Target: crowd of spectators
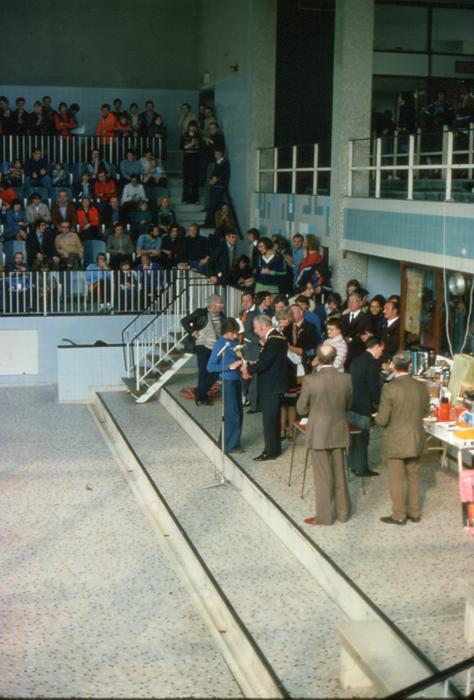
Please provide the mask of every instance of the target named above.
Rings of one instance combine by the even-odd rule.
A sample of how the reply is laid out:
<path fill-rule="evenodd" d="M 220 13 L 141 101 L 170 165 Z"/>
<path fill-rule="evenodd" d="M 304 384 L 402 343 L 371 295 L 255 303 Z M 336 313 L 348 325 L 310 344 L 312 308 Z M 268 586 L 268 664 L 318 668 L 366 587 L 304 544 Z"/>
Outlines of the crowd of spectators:
<path fill-rule="evenodd" d="M 347 417 L 359 436 L 348 452 L 351 470 L 358 476 L 377 476 L 368 463 L 368 445 L 372 415 L 379 404 L 383 373 L 390 374 L 390 363 L 401 345 L 400 298 L 397 294 L 386 299 L 380 294 L 369 299 L 369 294 L 355 278 L 347 281 L 345 298 L 334 292 L 324 296 L 321 292 L 320 271 L 316 262 L 313 237 L 302 241 L 303 258 L 298 268 L 311 270 L 305 282 L 296 288 L 290 287 L 288 293 L 275 293 L 267 288 L 256 292 L 251 288 L 242 292 L 238 327 L 225 320 L 223 298 L 213 295 L 209 298 L 207 309 L 199 309 L 182 320 L 183 328 L 194 337 L 198 364 L 198 385 L 191 393 L 198 407 L 213 405 L 212 387 L 220 372 L 221 352 L 230 344 L 234 348 L 238 334 L 241 348 L 224 355 L 224 381 L 234 381 L 239 375 L 238 366 L 243 373 L 237 399 L 226 398 L 226 412 L 230 415 L 225 450 L 231 452 L 241 452 L 239 422 L 242 423 L 241 406 L 248 407 L 248 414 L 263 411 L 265 447 L 257 462 L 277 458 L 281 452 L 281 441 L 294 436 L 294 424 L 298 417 L 297 404 L 304 378 L 318 369 L 321 361 L 319 350 L 323 345 L 333 353 L 331 364 L 339 373 L 350 373 L 353 385 L 357 385 Z M 272 365 L 262 361 L 261 347 L 269 337 L 284 342 L 285 353 L 284 372 L 284 389 L 260 388 L 261 372 L 272 372 Z M 278 416 L 268 423 L 268 408 L 272 400 L 269 394 L 279 394 Z M 225 387 L 234 397 L 236 384 Z M 262 334 L 256 334 L 256 328 L 263 323 Z M 277 363 L 278 343 L 273 361 Z M 268 336 L 273 327 L 278 334 Z M 240 356 L 244 362 L 235 361 Z M 258 370 L 252 371 L 254 364 Z"/>
<path fill-rule="evenodd" d="M 391 109 L 380 112 L 373 110 L 371 130 L 373 136 L 391 137 L 397 129 L 399 135 L 415 133 L 418 127 L 427 132 L 439 132 L 445 127 L 461 130 L 474 122 L 474 95 L 473 86 L 463 80 L 458 86 L 457 92 L 452 101 L 449 100 L 446 89 L 442 88 L 437 89 L 432 101 L 421 109 L 417 109 L 414 93 L 407 91 L 399 93 L 397 114 L 395 118 Z"/>

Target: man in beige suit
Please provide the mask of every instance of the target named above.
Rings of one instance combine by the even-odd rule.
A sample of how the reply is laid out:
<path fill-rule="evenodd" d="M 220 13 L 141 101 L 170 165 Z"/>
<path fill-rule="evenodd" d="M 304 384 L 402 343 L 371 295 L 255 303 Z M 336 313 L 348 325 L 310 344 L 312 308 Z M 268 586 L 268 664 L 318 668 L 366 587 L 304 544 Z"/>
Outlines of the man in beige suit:
<path fill-rule="evenodd" d="M 300 415 L 309 414 L 306 432 L 306 447 L 311 450 L 314 478 L 316 505 L 316 516 L 305 519 L 306 523 L 312 525 L 332 525 L 335 517 L 341 522 L 346 522 L 350 514 L 350 500 L 345 469 L 345 451 L 349 444 L 349 435 L 346 414 L 351 404 L 352 394 L 352 383 L 349 375 L 339 372 L 333 365 L 337 353 L 334 347 L 324 343 L 318 349 L 319 371 L 315 374 L 304 377 L 301 394 L 297 403 L 297 410 Z"/>
<path fill-rule="evenodd" d="M 394 379 L 383 387 L 379 409 L 375 418 L 376 424 L 384 428 L 383 452 L 389 468 L 389 489 L 392 502 L 392 515 L 380 518 L 383 523 L 404 525 L 408 519 L 414 522 L 420 522 L 420 457 L 424 451 L 425 441 L 425 433 L 423 425 L 423 418 L 429 415 L 429 393 L 425 384 L 413 378 L 409 373 L 411 362 L 411 354 L 406 351 L 400 351 L 393 356 Z"/>

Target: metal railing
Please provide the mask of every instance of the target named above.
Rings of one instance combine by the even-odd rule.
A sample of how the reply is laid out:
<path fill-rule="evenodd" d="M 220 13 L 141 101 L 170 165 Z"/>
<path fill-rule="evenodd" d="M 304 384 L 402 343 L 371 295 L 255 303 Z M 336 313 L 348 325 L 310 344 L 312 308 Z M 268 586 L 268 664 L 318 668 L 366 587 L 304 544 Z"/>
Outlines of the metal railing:
<path fill-rule="evenodd" d="M 151 307 L 136 316 L 122 331 L 122 341 L 124 348 L 125 369 L 128 376 L 134 378 L 137 392 L 146 383 L 149 376 L 153 374 L 158 366 L 172 356 L 186 334 L 179 320 L 198 308 L 206 307 L 208 295 L 217 293 L 224 298 L 226 315 L 237 317 L 241 309 L 241 290 L 229 286 L 225 287 L 215 285 L 207 278 L 190 270 L 175 270 L 173 279 L 169 281 L 166 293 L 161 299 L 160 306 L 154 317 L 150 318 L 153 308 Z"/>
<path fill-rule="evenodd" d="M 430 133 L 419 131 L 413 134 L 402 134 L 397 132 L 393 135 L 374 138 L 353 140 L 349 142 L 349 177 L 348 196 L 384 198 L 422 199 L 436 201 L 461 201 L 474 202 L 473 186 L 474 164 L 474 123 L 464 129 L 455 131 L 445 128 L 441 131 Z"/>
<path fill-rule="evenodd" d="M 442 131 L 426 132 L 419 129 L 413 135 L 397 131 L 392 134 L 375 138 L 357 139 L 349 141 L 349 196 L 357 196 L 474 202 L 474 123 L 451 131 L 446 126 Z M 330 193 L 331 163 L 331 143 L 316 144 L 258 149 L 257 182 L 257 191 L 261 193 L 280 193 L 313 195 Z"/>
<path fill-rule="evenodd" d="M 419 697 L 423 697 L 424 691 L 435 686 L 444 681 L 444 693 L 443 697 L 450 697 L 454 696 L 463 697 L 472 697 L 471 694 L 473 688 L 474 655 L 443 670 L 438 672 L 423 680 L 409 686 L 388 696 L 383 700 L 404 700 L 419 694 Z M 458 687 L 464 695 L 457 692 Z"/>
<path fill-rule="evenodd" d="M 169 293 L 169 289 L 175 278 L 175 270 L 150 271 L 143 273 L 139 270 L 102 272 L 95 271 L 49 271 L 27 272 L 5 272 L 0 275 L 0 315 L 6 316 L 13 315 L 56 315 L 114 313 L 135 313 L 153 309 L 162 304 Z"/>
<path fill-rule="evenodd" d="M 0 163 L 9 162 L 19 159 L 24 163 L 31 155 L 33 148 L 40 148 L 44 157 L 48 159 L 50 163 L 59 162 L 69 165 L 77 163 L 87 163 L 93 149 L 99 149 L 103 159 L 112 164 L 117 165 L 126 157 L 126 151 L 133 148 L 140 156 L 149 147 L 159 160 L 162 160 L 162 145 L 160 140 L 152 137 L 130 136 L 118 137 L 120 136 L 101 137 L 94 135 L 73 135 L 68 138 L 57 135 L 0 135 Z M 167 150 L 166 157 L 166 168 L 168 172 L 181 171 L 182 152 L 178 150 Z"/>

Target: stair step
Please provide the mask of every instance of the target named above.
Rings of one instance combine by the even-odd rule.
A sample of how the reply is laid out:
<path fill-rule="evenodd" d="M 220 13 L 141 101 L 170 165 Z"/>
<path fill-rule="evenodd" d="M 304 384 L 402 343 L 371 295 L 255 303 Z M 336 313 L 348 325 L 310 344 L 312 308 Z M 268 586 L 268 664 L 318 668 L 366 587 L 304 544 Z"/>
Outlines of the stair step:
<path fill-rule="evenodd" d="M 108 409 L 145 466 L 150 477 L 158 483 L 161 492 L 230 603 L 291 697 L 336 697 L 341 695 L 339 683 L 339 649 L 334 640 L 334 625 L 345 621 L 344 614 L 282 543 L 241 495 L 239 489 L 232 486 L 216 489 L 205 488 L 213 480 L 214 466 L 177 423 L 158 402 L 134 411 L 120 394 L 102 394 Z M 157 460 L 156 445 L 165 445 Z"/>

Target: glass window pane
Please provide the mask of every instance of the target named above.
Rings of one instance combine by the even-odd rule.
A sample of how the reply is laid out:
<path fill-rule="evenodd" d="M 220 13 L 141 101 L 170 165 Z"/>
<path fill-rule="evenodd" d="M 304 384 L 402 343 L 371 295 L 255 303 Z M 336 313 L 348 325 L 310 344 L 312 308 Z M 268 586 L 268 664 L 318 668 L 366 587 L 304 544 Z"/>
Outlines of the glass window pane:
<path fill-rule="evenodd" d="M 292 177 L 292 173 L 279 173 L 278 175 L 277 188 L 277 192 L 286 194 L 291 193 Z"/>
<path fill-rule="evenodd" d="M 432 30 L 432 48 L 433 52 L 440 51 L 438 52 L 457 54 L 474 54 L 474 34 L 473 30 L 474 22 L 474 11 L 438 8 L 440 9 L 433 9 Z"/>
<path fill-rule="evenodd" d="M 426 8 L 417 7 L 382 5 L 375 5 L 374 50 L 401 51 L 427 51 L 427 26 L 428 14 Z"/>

